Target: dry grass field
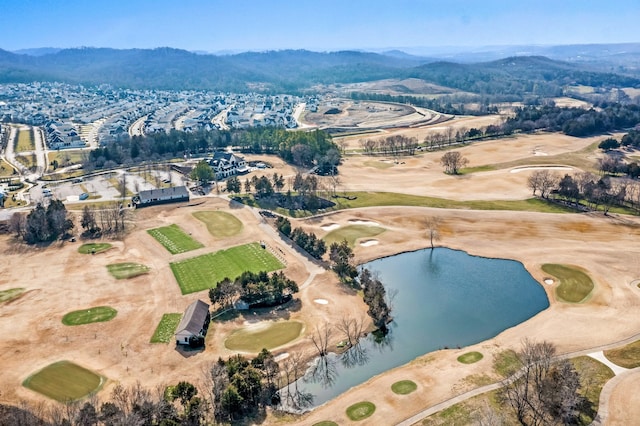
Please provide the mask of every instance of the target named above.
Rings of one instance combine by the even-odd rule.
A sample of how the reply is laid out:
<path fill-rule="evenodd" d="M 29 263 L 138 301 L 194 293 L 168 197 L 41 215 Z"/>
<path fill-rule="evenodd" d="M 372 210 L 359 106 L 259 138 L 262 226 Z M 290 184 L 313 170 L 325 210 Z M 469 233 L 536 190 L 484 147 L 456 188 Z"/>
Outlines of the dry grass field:
<path fill-rule="evenodd" d="M 42 396 L 20 385 L 29 375 L 63 358 L 109 378 L 99 396 L 106 397 L 115 383 L 130 385 L 138 381 L 150 387 L 186 380 L 204 387 L 206 366 L 233 353 L 223 343 L 233 332 L 255 321 L 284 319 L 304 323 L 304 336 L 276 350 L 276 354 L 299 351 L 310 357 L 314 351 L 307 334 L 317 322 L 336 323 L 346 312 L 367 312 L 360 296 L 339 284 L 332 272 L 322 273 L 283 242 L 252 208 L 212 194 L 201 205 L 179 208 L 169 205 L 136 210 L 130 233 L 122 241 L 112 241 L 113 249 L 90 257 L 77 252 L 79 243 L 61 242 L 42 249 L 27 247 L 7 236 L 0 236 L 0 291 L 24 286 L 23 296 L 1 304 L 0 330 L 5 336 L 0 342 L 2 401 L 43 400 Z M 364 400 L 375 404 L 375 414 L 367 421 L 393 425 L 430 406 L 477 386 L 468 378 L 483 375 L 498 380 L 492 368 L 493 356 L 507 349 L 518 349 L 523 337 L 554 342 L 562 354 L 619 341 L 640 332 L 640 289 L 629 284 L 640 276 L 639 218 L 611 215 L 459 210 L 388 206 L 345 210 L 309 219 L 292 219 L 292 223 L 323 237 L 338 227 L 347 227 L 359 221 L 373 221 L 386 231 L 368 238 L 377 244 L 354 244 L 357 262 L 429 246 L 423 220 L 430 215 L 442 218 L 439 244 L 482 256 L 514 259 L 522 262 L 547 293 L 552 306 L 531 319 L 487 341 L 466 348 L 444 350 L 422 356 L 408 364 L 375 377 L 300 418 L 291 418 L 291 424 L 313 424 L 327 419 L 342 425 L 351 423 L 345 413 L 348 407 Z M 460 148 L 472 166 L 496 165 L 492 170 L 457 176 L 444 175 L 438 161 L 443 152 L 425 153 L 393 163 L 392 159 L 349 154 L 340 170 L 339 190 L 385 191 L 462 200 L 522 200 L 532 196 L 525 182 L 530 172 L 524 165 L 545 166 L 543 159 L 551 156 L 555 167 L 563 154 L 572 158 L 574 171 L 581 160 L 588 170 L 598 154 L 586 148 L 603 138 L 575 138 L 554 134 L 537 134 L 479 143 Z M 184 353 L 169 345 L 148 343 L 161 317 L 166 312 L 183 312 L 187 305 L 198 298 L 207 301 L 206 291 L 182 296 L 168 263 L 255 241 L 264 241 L 286 261 L 285 273 L 301 285 L 299 309 L 211 322 L 205 351 Z M 555 286 L 542 283 L 547 275 L 540 267 L 548 263 L 575 265 L 587 272 L 594 282 L 594 290 L 583 304 L 568 304 L 555 300 Z M 188 253 L 172 255 L 149 235 L 147 230 L 176 223 L 205 246 Z M 112 321 L 68 328 L 59 319 L 69 311 L 108 304 L 119 312 Z M 235 216 L 244 225 L 238 233 L 224 238 L 215 238 L 193 213 L 218 211 Z M 150 273 L 126 280 L 117 280 L 109 274 L 106 265 L 131 261 L 149 266 Z M 409 379 L 419 384 L 410 398 L 392 394 L 391 385 Z M 269 176 L 275 171 L 289 177 L 296 171 L 275 158 L 261 157 L 275 166 L 263 173 Z M 473 365 L 457 362 L 459 356 L 473 350 L 485 356 Z M 613 394 L 612 406 L 626 404 L 630 394 Z M 268 416 L 265 424 L 280 423 L 285 420 Z M 622 384 L 627 387 L 638 381 L 635 376 Z M 371 167 L 377 160 L 391 166 Z M 404 131 L 422 132 L 423 128 Z"/>

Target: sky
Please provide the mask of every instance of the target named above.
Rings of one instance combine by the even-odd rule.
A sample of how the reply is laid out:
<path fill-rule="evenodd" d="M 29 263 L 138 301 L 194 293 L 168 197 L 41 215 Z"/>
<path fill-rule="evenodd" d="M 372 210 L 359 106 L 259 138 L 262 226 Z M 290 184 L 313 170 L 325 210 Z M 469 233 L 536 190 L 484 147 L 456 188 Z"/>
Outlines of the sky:
<path fill-rule="evenodd" d="M 545 45 L 640 42 L 640 0 L 323 0 L 71 0 L 0 0 L 0 49 L 13 51 L 26 48 L 49 47 L 65 48 L 76 47 L 144 48 L 171 47 L 195 51 L 224 52 L 302 49 L 325 51 L 352 49 L 372 50 L 394 48 L 402 48 L 407 51 L 421 47 L 466 47 L 520 45 Z"/>

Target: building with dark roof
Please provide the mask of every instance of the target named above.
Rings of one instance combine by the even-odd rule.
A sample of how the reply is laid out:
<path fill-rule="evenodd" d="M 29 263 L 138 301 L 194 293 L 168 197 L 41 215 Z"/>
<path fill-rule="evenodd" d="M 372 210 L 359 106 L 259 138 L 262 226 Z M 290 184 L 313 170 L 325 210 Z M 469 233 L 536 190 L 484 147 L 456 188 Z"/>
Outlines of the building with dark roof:
<path fill-rule="evenodd" d="M 196 300 L 188 306 L 176 330 L 175 336 L 177 345 L 190 345 L 190 340 L 193 338 L 203 338 L 206 334 L 210 320 L 209 305 L 201 300 Z"/>
<path fill-rule="evenodd" d="M 133 197 L 132 201 L 136 207 L 142 207 L 161 204 L 179 202 L 188 202 L 190 198 L 186 186 L 178 186 L 174 187 L 140 191 L 140 193 Z"/>

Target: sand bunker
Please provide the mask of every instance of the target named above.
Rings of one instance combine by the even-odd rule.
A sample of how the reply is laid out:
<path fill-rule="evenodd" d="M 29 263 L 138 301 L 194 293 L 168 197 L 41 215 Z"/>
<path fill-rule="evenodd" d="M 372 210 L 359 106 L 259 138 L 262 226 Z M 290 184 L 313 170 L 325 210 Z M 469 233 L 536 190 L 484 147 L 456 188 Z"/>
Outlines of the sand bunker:
<path fill-rule="evenodd" d="M 336 223 L 331 223 L 329 224 L 321 225 L 321 229 L 325 230 L 326 231 L 331 231 L 340 227 L 340 225 Z"/>
<path fill-rule="evenodd" d="M 554 280 L 549 278 L 548 278 L 544 280 L 545 284 L 550 285 L 554 284 Z"/>
<path fill-rule="evenodd" d="M 329 302 L 325 299 L 314 299 L 314 302 L 318 304 L 327 305 Z"/>
<path fill-rule="evenodd" d="M 517 167 L 510 170 L 510 173 L 518 173 L 523 171 L 540 170 L 566 171 L 570 171 L 574 169 L 573 168 L 568 166 L 525 166 L 521 167 Z"/>
<path fill-rule="evenodd" d="M 371 239 L 360 242 L 360 244 L 361 246 L 366 247 L 373 246 L 379 244 L 379 241 L 375 239 Z"/>
<path fill-rule="evenodd" d="M 348 224 L 359 225 L 378 226 L 379 224 L 378 222 L 372 221 L 362 220 L 350 219 Z"/>

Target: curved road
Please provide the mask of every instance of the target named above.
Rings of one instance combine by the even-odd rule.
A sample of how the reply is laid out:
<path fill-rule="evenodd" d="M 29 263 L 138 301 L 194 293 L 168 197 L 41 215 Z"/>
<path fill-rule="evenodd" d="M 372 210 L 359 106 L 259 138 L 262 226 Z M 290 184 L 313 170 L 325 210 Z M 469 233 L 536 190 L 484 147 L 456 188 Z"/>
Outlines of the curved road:
<path fill-rule="evenodd" d="M 478 395 L 501 388 L 503 385 L 502 381 L 492 384 L 480 387 L 456 396 L 428 408 L 397 424 L 397 426 L 410 426 L 433 414 Z M 603 388 L 600 398 L 598 413 L 592 424 L 598 426 L 606 424 L 606 417 L 608 414 L 608 405 L 611 394 L 616 384 L 623 379 L 615 379 L 619 377 L 623 377 L 627 375 L 640 370 L 640 367 L 632 370 L 628 370 L 616 376 L 607 382 Z M 629 337 L 619 341 L 579 351 L 559 355 L 559 357 L 566 358 L 572 358 L 580 356 L 589 355 L 599 352 L 616 348 L 640 340 L 640 332 Z"/>

